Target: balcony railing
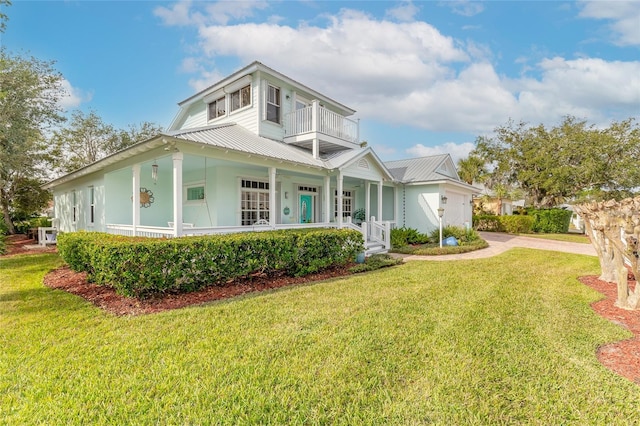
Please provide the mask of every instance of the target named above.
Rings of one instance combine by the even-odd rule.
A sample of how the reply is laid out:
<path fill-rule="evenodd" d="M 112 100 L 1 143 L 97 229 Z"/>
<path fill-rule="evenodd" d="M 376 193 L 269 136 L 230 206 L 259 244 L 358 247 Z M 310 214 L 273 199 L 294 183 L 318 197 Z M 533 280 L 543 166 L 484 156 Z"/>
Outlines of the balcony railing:
<path fill-rule="evenodd" d="M 301 135 L 308 133 L 316 132 L 354 143 L 358 143 L 359 139 L 359 123 L 327 109 L 319 105 L 318 101 L 314 101 L 312 105 L 292 112 L 285 116 L 285 132 L 286 137 Z"/>

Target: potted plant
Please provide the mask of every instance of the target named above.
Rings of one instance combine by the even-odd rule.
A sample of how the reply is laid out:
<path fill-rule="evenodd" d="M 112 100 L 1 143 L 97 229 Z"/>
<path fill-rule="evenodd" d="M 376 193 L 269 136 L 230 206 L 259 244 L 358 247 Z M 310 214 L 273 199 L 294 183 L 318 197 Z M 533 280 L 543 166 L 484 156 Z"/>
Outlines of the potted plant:
<path fill-rule="evenodd" d="M 359 224 L 366 220 L 366 213 L 364 208 L 359 208 L 353 213 L 353 217 L 354 223 Z"/>

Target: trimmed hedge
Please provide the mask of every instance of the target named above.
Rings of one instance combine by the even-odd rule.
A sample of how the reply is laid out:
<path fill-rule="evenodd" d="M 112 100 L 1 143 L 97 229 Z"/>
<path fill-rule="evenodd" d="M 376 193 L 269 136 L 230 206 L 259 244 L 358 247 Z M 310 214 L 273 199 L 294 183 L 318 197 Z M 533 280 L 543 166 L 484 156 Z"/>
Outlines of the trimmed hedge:
<path fill-rule="evenodd" d="M 531 233 L 533 230 L 534 221 L 535 221 L 534 217 L 523 215 L 513 215 L 511 216 L 503 216 L 499 217 L 501 225 L 505 232 L 515 234 L 524 234 Z"/>
<path fill-rule="evenodd" d="M 544 233 L 567 233 L 569 228 L 572 212 L 564 209 L 553 208 L 551 209 L 533 209 L 527 210 L 528 215 L 533 216 L 535 220 L 533 227 L 533 232 Z"/>
<path fill-rule="evenodd" d="M 257 273 L 271 274 L 282 271 L 295 276 L 305 275 L 333 266 L 342 265 L 354 260 L 357 253 L 364 251 L 362 236 L 358 231 L 345 229 L 309 229 L 305 230 L 275 231 L 167 239 L 135 238 L 92 232 L 82 232 L 61 234 L 58 239 L 58 252 L 74 271 L 87 271 L 89 280 L 101 285 L 113 286 L 118 293 L 128 296 L 145 297 L 158 293 L 194 291 L 209 285 L 222 285 L 231 280 Z"/>

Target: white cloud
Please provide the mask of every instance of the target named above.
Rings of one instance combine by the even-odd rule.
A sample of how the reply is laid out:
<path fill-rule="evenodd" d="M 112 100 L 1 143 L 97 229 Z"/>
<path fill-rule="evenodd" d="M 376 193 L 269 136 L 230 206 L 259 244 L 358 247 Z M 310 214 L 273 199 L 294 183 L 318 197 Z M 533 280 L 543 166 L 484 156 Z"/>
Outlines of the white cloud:
<path fill-rule="evenodd" d="M 613 35 L 613 39 L 614 43 L 624 46 L 629 45 L 640 45 L 640 2 L 636 1 L 584 1 L 579 3 L 582 7 L 579 16 L 583 18 L 602 19 L 612 21 L 609 28 Z"/>
<path fill-rule="evenodd" d="M 92 98 L 92 94 L 73 87 L 69 81 L 64 78 L 60 83 L 61 88 L 64 90 L 65 94 L 59 101 L 60 107 L 66 110 L 77 107 L 84 102 L 89 102 Z"/>
<path fill-rule="evenodd" d="M 460 0 L 447 0 L 439 3 L 448 7 L 456 14 L 468 17 L 474 16 L 484 11 L 484 5 L 480 1 Z"/>
<path fill-rule="evenodd" d="M 402 22 L 410 22 L 414 20 L 415 16 L 419 11 L 419 8 L 410 1 L 404 1 L 398 6 L 394 8 L 388 9 L 386 12 L 386 16 L 390 19 Z"/>
<path fill-rule="evenodd" d="M 212 3 L 206 3 L 204 9 L 204 13 L 193 9 L 193 4 L 191 0 L 182 0 L 169 7 L 160 6 L 154 9 L 154 14 L 160 18 L 165 25 L 174 26 L 179 26 L 215 24 L 226 25 L 232 20 L 242 20 L 253 16 L 254 9 L 260 10 L 268 7 L 268 3 L 263 0 L 249 1 L 250 0 L 236 1 L 220 1 Z"/>
<path fill-rule="evenodd" d="M 362 12 L 344 9 L 334 16 L 323 15 L 325 25 L 304 23 L 294 26 L 271 23 L 243 23 L 232 25 L 198 25 L 200 56 L 194 55 L 184 60 L 181 70 L 199 74 L 190 81 L 195 91 L 205 88 L 224 76 L 212 64 L 221 57 L 232 57 L 245 64 L 258 60 L 335 99 L 356 109 L 359 118 L 435 131 L 450 131 L 483 134 L 491 131 L 511 118 L 532 123 L 556 123 L 568 113 L 592 122 L 637 116 L 640 102 L 640 62 L 608 61 L 596 58 L 567 59 L 560 57 L 549 58 L 547 52 L 540 52 L 535 61 L 520 57 L 517 61 L 528 72 L 521 77 L 500 75 L 491 62 L 494 56 L 490 48 L 472 40 L 462 42 L 446 36 L 426 22 L 394 22 L 376 19 Z"/>
<path fill-rule="evenodd" d="M 426 146 L 422 144 L 417 144 L 405 151 L 413 157 L 421 157 L 445 154 L 450 154 L 454 162 L 457 163 L 459 159 L 468 157 L 469 153 L 475 148 L 475 144 L 470 142 L 460 143 L 447 142 L 443 144 L 435 146 Z"/>

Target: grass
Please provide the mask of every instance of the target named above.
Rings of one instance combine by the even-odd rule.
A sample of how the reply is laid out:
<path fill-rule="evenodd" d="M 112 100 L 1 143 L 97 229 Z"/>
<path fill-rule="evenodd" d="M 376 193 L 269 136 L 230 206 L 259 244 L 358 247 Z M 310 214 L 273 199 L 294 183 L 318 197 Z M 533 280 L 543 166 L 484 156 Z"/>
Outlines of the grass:
<path fill-rule="evenodd" d="M 582 234 L 563 234 L 559 233 L 553 234 L 540 234 L 535 233 L 531 234 L 518 234 L 522 236 L 559 241 L 578 243 L 591 244 L 589 239 L 586 235 Z"/>
<path fill-rule="evenodd" d="M 597 316 L 588 305 L 601 296 L 576 281 L 578 275 L 598 273 L 596 258 L 518 248 L 491 259 L 450 262 L 416 262 L 335 280 L 252 295 L 206 305 L 140 317 L 114 317 L 69 294 L 42 287 L 43 274 L 61 263 L 55 254 L 0 258 L 0 424 L 425 424 L 631 424 L 639 419 L 640 387 L 610 372 L 596 361 L 595 350 L 600 344 L 629 337 L 630 333 Z"/>

